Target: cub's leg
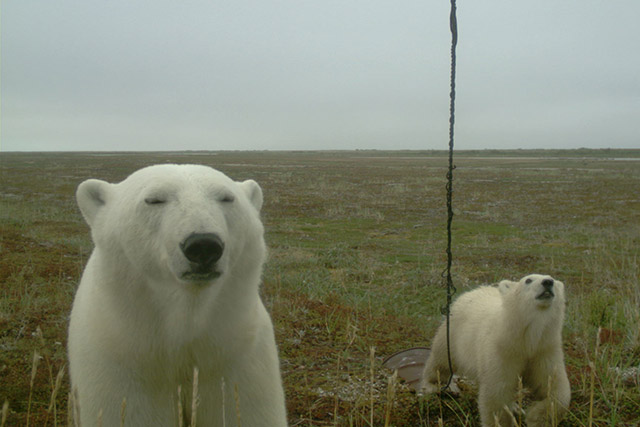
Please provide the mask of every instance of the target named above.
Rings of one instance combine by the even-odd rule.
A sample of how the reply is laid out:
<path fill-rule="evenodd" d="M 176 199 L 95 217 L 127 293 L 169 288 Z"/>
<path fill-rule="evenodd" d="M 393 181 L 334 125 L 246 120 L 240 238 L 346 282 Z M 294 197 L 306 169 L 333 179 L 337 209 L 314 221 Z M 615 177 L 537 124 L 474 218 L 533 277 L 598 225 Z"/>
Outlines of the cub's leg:
<path fill-rule="evenodd" d="M 551 357 L 539 360 L 531 369 L 526 383 L 533 392 L 534 398 L 536 400 L 526 412 L 526 422 L 529 427 L 546 426 L 555 426 L 562 418 L 568 409 L 570 401 L 570 385 L 562 359 L 562 354 L 555 353 L 555 357 Z"/>
<path fill-rule="evenodd" d="M 501 427 L 513 426 L 513 417 L 511 413 L 515 405 L 515 398 L 518 384 L 517 373 L 510 374 L 497 370 L 493 373 L 486 373 L 479 380 L 478 403 L 482 427 L 496 426 L 496 419 Z"/>
<path fill-rule="evenodd" d="M 442 324 L 439 328 L 433 340 L 430 353 L 424 368 L 422 376 L 421 390 L 424 394 L 438 392 L 441 386 L 446 382 L 450 375 L 447 351 L 446 334 L 446 325 Z"/>

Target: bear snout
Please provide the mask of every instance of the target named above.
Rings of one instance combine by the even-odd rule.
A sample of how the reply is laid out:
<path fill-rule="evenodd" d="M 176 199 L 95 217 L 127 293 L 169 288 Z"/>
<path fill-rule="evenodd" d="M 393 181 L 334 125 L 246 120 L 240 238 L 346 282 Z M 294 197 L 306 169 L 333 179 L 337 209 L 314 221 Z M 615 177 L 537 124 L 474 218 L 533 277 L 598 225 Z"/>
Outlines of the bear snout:
<path fill-rule="evenodd" d="M 550 299 L 554 297 L 555 296 L 553 291 L 554 281 L 553 279 L 544 279 L 541 283 L 543 290 L 536 298 L 537 299 L 541 300 Z"/>
<path fill-rule="evenodd" d="M 212 272 L 214 264 L 221 258 L 224 251 L 224 243 L 220 237 L 214 233 L 192 233 L 180 244 L 180 248 L 185 257 L 192 263 L 196 273 L 203 273 Z"/>

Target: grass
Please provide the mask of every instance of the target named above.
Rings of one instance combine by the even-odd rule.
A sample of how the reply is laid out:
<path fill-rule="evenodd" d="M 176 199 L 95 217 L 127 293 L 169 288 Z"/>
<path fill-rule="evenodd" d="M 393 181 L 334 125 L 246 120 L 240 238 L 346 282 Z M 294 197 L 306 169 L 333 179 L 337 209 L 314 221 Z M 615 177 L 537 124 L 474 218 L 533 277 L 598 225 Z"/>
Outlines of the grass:
<path fill-rule="evenodd" d="M 478 425 L 474 390 L 469 388 L 458 399 L 430 397 L 420 400 L 380 365 L 383 357 L 410 346 L 428 345 L 439 322 L 445 291 L 441 275 L 445 259 L 444 152 L 353 152 L 100 153 L 0 153 L 0 404 L 7 401 L 0 425 L 67 426 L 69 390 L 66 362 L 66 331 L 71 303 L 80 275 L 92 247 L 88 231 L 74 203 L 75 186 L 90 176 L 117 182 L 136 169 L 156 162 L 201 163 L 216 167 L 237 180 L 254 178 L 262 185 L 265 195 L 263 217 L 270 254 L 264 275 L 263 298 L 274 319 L 291 426 L 393 426 Z M 459 293 L 479 284 L 517 278 L 532 272 L 548 273 L 566 283 L 568 303 L 564 334 L 567 367 L 572 387 L 572 407 L 562 426 L 627 426 L 640 424 L 640 386 L 625 382 L 619 372 L 640 364 L 640 160 L 639 150 L 513 151 L 458 152 L 454 188 L 454 281 Z"/>

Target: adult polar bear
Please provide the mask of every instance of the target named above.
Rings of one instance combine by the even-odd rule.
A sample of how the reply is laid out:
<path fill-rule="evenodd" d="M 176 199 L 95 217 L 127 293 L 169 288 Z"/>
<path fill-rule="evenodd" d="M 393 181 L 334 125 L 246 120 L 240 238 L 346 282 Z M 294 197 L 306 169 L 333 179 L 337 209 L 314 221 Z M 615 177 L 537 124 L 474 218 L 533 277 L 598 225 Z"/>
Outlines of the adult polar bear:
<path fill-rule="evenodd" d="M 533 274 L 522 278 L 519 282 L 503 281 L 497 287 L 483 286 L 462 295 L 451 306 L 450 329 L 450 344 L 453 369 L 478 383 L 478 405 L 483 426 L 494 426 L 496 416 L 502 426 L 512 425 L 512 417 L 505 408 L 514 409 L 519 377 L 531 392 L 535 401 L 526 414 L 527 427 L 551 425 L 560 419 L 568 407 L 570 399 L 570 387 L 564 364 L 561 336 L 565 305 L 564 284 L 549 276 Z M 443 382 L 449 377 L 445 323 L 439 328 L 433 341 L 431 353 L 424 367 L 422 388 L 425 393 L 438 391 L 438 375 Z"/>
<path fill-rule="evenodd" d="M 219 171 L 201 165 L 156 165 L 139 170 L 117 185 L 93 179 L 80 183 L 76 194 L 79 207 L 90 228 L 95 247 L 86 267 L 74 301 L 69 328 L 69 353 L 71 382 L 76 395 L 83 427 L 95 426 L 99 416 L 106 427 L 120 425 L 122 402 L 126 399 L 125 426 L 178 426 L 178 389 L 180 385 L 185 426 L 190 421 L 194 367 L 198 368 L 197 424 L 207 426 L 235 426 L 239 416 L 243 426 L 286 426 L 286 415 L 277 352 L 271 320 L 259 296 L 259 284 L 266 250 L 259 213 L 263 201 L 261 187 L 254 181 L 235 182 Z"/>

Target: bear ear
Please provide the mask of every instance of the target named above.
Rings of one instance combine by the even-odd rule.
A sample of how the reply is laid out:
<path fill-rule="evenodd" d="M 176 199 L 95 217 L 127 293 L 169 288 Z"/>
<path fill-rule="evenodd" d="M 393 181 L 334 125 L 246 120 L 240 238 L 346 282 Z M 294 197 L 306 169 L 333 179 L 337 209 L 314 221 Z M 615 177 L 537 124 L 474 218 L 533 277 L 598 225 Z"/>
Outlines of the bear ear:
<path fill-rule="evenodd" d="M 101 208 L 106 204 L 111 184 L 101 180 L 94 179 L 90 179 L 81 183 L 78 187 L 76 193 L 76 199 L 79 207 L 85 220 L 89 225 L 91 227 L 96 216 L 100 208 Z"/>
<path fill-rule="evenodd" d="M 503 294 L 507 293 L 512 286 L 516 284 L 516 282 L 514 282 L 507 280 L 502 280 L 498 285 L 498 290 L 499 290 L 501 294 Z"/>
<path fill-rule="evenodd" d="M 239 184 L 240 186 L 247 196 L 252 204 L 259 213 L 263 204 L 263 194 L 261 188 L 257 182 L 253 180 L 247 180 Z"/>

